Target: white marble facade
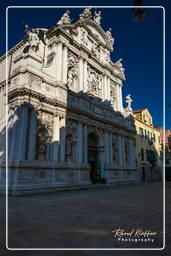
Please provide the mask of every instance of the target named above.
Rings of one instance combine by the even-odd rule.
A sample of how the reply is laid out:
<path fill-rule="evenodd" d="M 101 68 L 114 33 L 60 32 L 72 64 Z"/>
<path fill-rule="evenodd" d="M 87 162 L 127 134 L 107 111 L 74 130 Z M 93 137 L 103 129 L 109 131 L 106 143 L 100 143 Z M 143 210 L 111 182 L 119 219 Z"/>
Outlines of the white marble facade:
<path fill-rule="evenodd" d="M 114 41 L 110 28 L 106 33 L 100 25 L 101 12 L 95 13 L 93 18 L 93 11 L 87 8 L 80 14 L 79 20 L 75 23 L 71 23 L 69 11 L 64 14 L 54 27 L 48 30 L 39 28 L 30 30 L 26 25 L 26 38 L 9 51 L 8 57 L 2 56 L 0 60 L 1 66 L 0 101 L 2 113 L 0 126 L 1 138 L 0 158 L 1 168 L 1 188 L 4 189 L 5 175 L 5 158 L 7 149 L 9 190 L 13 193 L 28 191 L 43 191 L 66 186 L 85 185 L 91 184 L 89 174 L 93 164 L 101 178 L 106 178 L 109 183 L 129 181 L 138 181 L 135 153 L 135 129 L 131 113 L 124 110 L 122 102 L 122 83 L 125 78 L 121 59 L 113 64 L 109 56 L 113 50 Z M 6 87 L 8 84 L 8 126 L 6 130 L 5 115 Z M 5 151 L 5 141 L 6 131 L 8 132 L 8 146 Z M 8 82 L 5 76 L 6 60 L 8 68 L 7 72 Z M 43 33 L 43 39 L 38 36 Z"/>

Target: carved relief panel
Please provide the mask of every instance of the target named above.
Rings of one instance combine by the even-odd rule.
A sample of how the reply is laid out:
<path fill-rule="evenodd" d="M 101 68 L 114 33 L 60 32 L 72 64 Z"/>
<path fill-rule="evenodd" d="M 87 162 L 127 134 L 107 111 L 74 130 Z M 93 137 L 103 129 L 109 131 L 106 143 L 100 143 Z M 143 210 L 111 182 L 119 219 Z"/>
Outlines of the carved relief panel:
<path fill-rule="evenodd" d="M 66 138 L 65 157 L 66 162 L 74 162 L 76 158 L 76 148 L 77 132 L 77 122 L 73 120 L 67 120 Z"/>
<path fill-rule="evenodd" d="M 38 114 L 38 118 L 36 136 L 36 159 L 41 160 L 49 160 L 50 154 L 49 156 L 50 151 L 50 147 L 52 134 L 52 115 L 46 112 L 40 111 L 39 109 Z"/>
<path fill-rule="evenodd" d="M 102 74 L 100 74 L 89 66 L 88 67 L 88 93 L 101 98 L 102 96 Z"/>
<path fill-rule="evenodd" d="M 111 104 L 116 111 L 116 106 L 117 96 L 116 87 L 112 86 L 110 86 L 110 96 Z"/>
<path fill-rule="evenodd" d="M 71 90 L 76 91 L 77 91 L 78 85 L 78 57 L 72 53 L 70 52 L 68 52 L 68 69 L 67 80 L 68 86 Z"/>

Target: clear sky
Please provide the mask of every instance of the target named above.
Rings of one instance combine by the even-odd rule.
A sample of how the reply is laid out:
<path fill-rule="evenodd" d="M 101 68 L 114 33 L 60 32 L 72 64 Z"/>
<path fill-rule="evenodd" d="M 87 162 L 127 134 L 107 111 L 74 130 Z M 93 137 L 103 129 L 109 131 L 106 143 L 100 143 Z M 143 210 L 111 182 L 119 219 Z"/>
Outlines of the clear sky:
<path fill-rule="evenodd" d="M 144 21 L 136 23 L 132 20 L 133 13 L 132 8 L 121 9 L 111 8 L 99 8 L 102 13 L 101 25 L 106 32 L 111 26 L 114 39 L 115 37 L 114 51 L 111 56 L 112 60 L 116 62 L 119 58 L 123 58 L 123 63 L 125 70 L 126 80 L 123 87 L 123 101 L 125 106 L 125 96 L 129 93 L 131 94 L 133 101 L 133 110 L 148 108 L 153 117 L 153 121 L 154 125 L 162 125 L 163 119 L 163 52 L 163 9 L 159 8 L 147 9 L 147 17 Z M 53 8 L 45 9 L 28 8 L 16 9 L 13 8 L 9 10 L 9 45 L 8 43 L 9 49 L 22 39 L 24 35 L 24 25 L 20 22 L 24 21 L 28 24 L 30 28 L 42 27 L 49 28 L 54 26 L 66 9 Z M 4 5 L 1 5 L 2 10 L 1 11 L 4 15 L 0 17 L 1 20 L 4 25 L 1 33 L 4 38 L 5 35 L 5 6 L 14 5 L 63 5 L 67 6 L 80 5 L 84 6 L 107 5 L 121 5 L 133 5 L 134 1 L 130 0 L 114 1 L 87 1 L 56 1 L 52 0 L 46 1 L 26 1 L 9 1 L 7 0 Z M 171 81 L 168 68 L 170 63 L 169 35 L 166 31 L 166 103 L 166 128 L 171 130 L 171 106 L 169 109 L 168 105 L 171 104 L 170 90 L 169 85 Z M 143 5 L 151 5 L 166 6 L 166 29 L 169 30 L 169 6 L 167 6 L 167 1 L 144 0 Z M 70 11 L 70 15 L 74 22 L 79 18 L 79 14 L 83 9 L 75 9 L 68 8 Z M 0 55 L 5 54 L 5 41 L 4 41 L 0 50 Z"/>

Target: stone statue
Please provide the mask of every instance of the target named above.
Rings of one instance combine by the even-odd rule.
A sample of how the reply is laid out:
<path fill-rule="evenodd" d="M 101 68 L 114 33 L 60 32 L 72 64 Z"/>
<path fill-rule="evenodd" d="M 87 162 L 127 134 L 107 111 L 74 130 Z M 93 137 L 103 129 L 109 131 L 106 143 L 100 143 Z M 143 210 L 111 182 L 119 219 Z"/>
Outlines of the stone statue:
<path fill-rule="evenodd" d="M 94 71 L 89 68 L 91 67 L 88 67 L 88 82 L 89 92 L 97 96 L 100 96 L 101 94 L 101 84 L 102 76 L 98 74 Z"/>
<path fill-rule="evenodd" d="M 110 27 L 109 29 L 106 33 L 108 37 L 111 44 L 113 45 L 114 43 L 114 38 L 113 38 L 111 33 L 112 29 Z"/>
<path fill-rule="evenodd" d="M 29 30 L 29 26 L 23 22 L 21 23 L 24 23 L 25 29 L 24 28 L 25 34 L 25 41 L 26 39 L 29 43 L 30 48 L 29 46 L 29 48 L 35 52 L 37 51 L 39 43 L 40 43 L 41 40 L 44 45 L 47 45 L 46 40 L 46 30 L 44 29 L 35 29 Z"/>
<path fill-rule="evenodd" d="M 80 19 L 86 19 L 91 18 L 91 12 L 90 8 L 85 8 L 83 12 L 84 13 L 82 13 L 78 16 L 80 16 Z"/>
<path fill-rule="evenodd" d="M 67 83 L 68 81 L 68 87 L 73 89 L 77 89 L 73 87 L 76 87 L 76 82 L 78 78 L 78 66 L 77 64 L 78 60 L 76 58 L 75 59 L 73 55 L 70 55 L 68 59 L 68 78 Z"/>
<path fill-rule="evenodd" d="M 134 101 L 131 99 L 131 95 L 129 93 L 126 97 L 126 103 L 128 104 L 127 109 L 132 110 L 131 105 L 131 103 Z"/>
<path fill-rule="evenodd" d="M 73 139 L 71 135 L 68 135 L 66 138 L 66 152 L 65 153 L 66 157 L 66 161 L 68 162 L 72 162 L 73 160 Z"/>
<path fill-rule="evenodd" d="M 45 157 L 47 146 L 47 140 L 48 134 L 47 130 L 43 127 L 41 127 L 38 129 L 37 136 L 37 149 L 36 151 L 38 155 L 38 159 L 45 159 Z"/>
<path fill-rule="evenodd" d="M 101 57 L 100 56 L 100 51 L 97 44 L 94 42 L 92 46 L 92 50 L 91 48 L 93 55 L 97 58 Z"/>
<path fill-rule="evenodd" d="M 112 87 L 110 92 L 110 96 L 111 102 L 113 107 L 114 105 L 114 103 L 116 99 L 116 90 L 113 88 Z"/>
<path fill-rule="evenodd" d="M 97 22 L 100 26 L 101 16 L 101 11 L 97 12 L 95 10 L 94 21 Z"/>
<path fill-rule="evenodd" d="M 85 45 L 89 44 L 88 43 L 87 38 L 87 31 L 85 31 L 85 30 L 81 28 L 81 42 Z"/>
<path fill-rule="evenodd" d="M 124 77 L 125 77 L 124 73 L 125 69 L 123 67 L 122 63 L 120 62 L 124 59 L 120 58 L 116 63 L 120 69 Z"/>
<path fill-rule="evenodd" d="M 63 15 L 59 21 L 58 21 L 57 25 L 70 24 L 71 22 L 71 20 L 69 16 L 70 12 L 68 9 Z"/>
<path fill-rule="evenodd" d="M 38 46 L 40 42 L 39 41 L 39 37 L 36 29 L 32 29 L 32 31 L 29 30 L 29 28 L 27 24 L 25 24 L 25 38 L 28 42 L 31 50 L 35 52 L 38 50 Z"/>
<path fill-rule="evenodd" d="M 104 50 L 104 62 L 107 63 L 110 61 L 109 52 L 106 50 Z"/>
<path fill-rule="evenodd" d="M 28 36 L 29 36 L 28 40 L 30 45 L 30 49 L 34 51 L 35 53 L 37 51 L 39 43 L 39 39 L 35 29 L 33 29 L 32 32 L 28 32 Z"/>

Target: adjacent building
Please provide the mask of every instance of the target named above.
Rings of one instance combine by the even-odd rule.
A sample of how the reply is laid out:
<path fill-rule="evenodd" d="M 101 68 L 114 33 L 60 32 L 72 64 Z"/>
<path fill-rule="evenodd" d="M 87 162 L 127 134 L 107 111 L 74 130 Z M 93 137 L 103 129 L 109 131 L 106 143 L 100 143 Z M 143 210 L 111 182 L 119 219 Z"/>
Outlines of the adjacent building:
<path fill-rule="evenodd" d="M 136 152 L 137 166 L 139 170 L 140 175 L 140 179 L 144 180 L 145 181 L 157 180 L 161 178 L 162 174 L 161 169 L 162 162 L 161 143 L 162 143 L 161 138 L 160 131 L 153 127 L 153 122 L 152 117 L 148 110 L 149 109 L 142 109 L 133 112 L 135 120 L 136 132 L 137 132 L 136 137 Z"/>
<path fill-rule="evenodd" d="M 108 183 L 123 182 L 136 182 L 140 179 L 136 163 L 135 135 L 136 131 L 132 114 L 130 94 L 126 100 L 128 107 L 124 110 L 122 96 L 122 88 L 125 77 L 121 59 L 113 63 L 109 55 L 113 52 L 114 39 L 111 33 L 111 29 L 104 31 L 100 24 L 101 18 L 101 13 L 97 12 L 93 15 L 91 9 L 87 8 L 80 14 L 77 22 L 71 23 L 69 11 L 65 12 L 55 26 L 49 29 L 43 28 L 29 29 L 28 25 L 25 26 L 26 37 L 15 46 L 5 55 L 0 58 L 0 80 L 0 93 L 1 121 L 0 125 L 1 141 L 0 155 L 1 161 L 1 188 L 5 188 L 5 158 L 7 152 L 8 162 L 8 175 L 9 191 L 14 194 L 26 191 L 47 191 L 66 186 L 83 186 L 91 184 L 91 173 L 95 170 L 99 179 L 106 179 Z M 8 95 L 8 125 L 6 128 L 5 105 Z M 5 151 L 5 144 L 6 130 L 8 134 L 8 143 Z M 7 60 L 7 77 L 5 77 Z M 8 94 L 6 95 L 6 86 L 8 86 Z"/>

